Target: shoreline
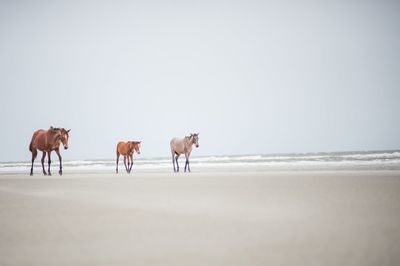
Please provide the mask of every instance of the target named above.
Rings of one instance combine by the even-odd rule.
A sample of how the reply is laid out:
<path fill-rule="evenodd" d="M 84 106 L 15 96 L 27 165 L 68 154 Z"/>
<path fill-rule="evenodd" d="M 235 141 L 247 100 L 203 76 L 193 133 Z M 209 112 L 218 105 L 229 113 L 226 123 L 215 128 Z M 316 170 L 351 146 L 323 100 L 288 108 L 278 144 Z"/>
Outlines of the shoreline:
<path fill-rule="evenodd" d="M 236 174 L 251 173 L 272 174 L 277 173 L 299 173 L 304 172 L 319 173 L 317 172 L 326 173 L 339 173 L 354 172 L 367 173 L 372 172 L 377 173 L 381 172 L 383 173 L 387 172 L 400 173 L 400 168 L 394 167 L 392 169 L 388 168 L 370 167 L 319 167 L 315 166 L 315 167 L 262 167 L 204 167 L 191 169 L 191 172 L 185 172 L 182 170 L 175 174 L 172 169 L 163 168 L 145 169 L 132 169 L 132 173 L 126 173 L 126 171 L 121 169 L 117 175 L 114 170 L 72 169 L 63 168 L 63 175 L 59 176 L 57 168 L 53 169 L 51 176 L 45 175 L 41 172 L 41 168 L 36 171 L 33 176 L 29 176 L 29 169 L 25 171 L 6 171 L 0 172 L 0 178 L 5 177 L 9 178 L 15 176 L 31 178 L 53 178 L 83 175 L 93 175 L 122 176 L 131 176 L 155 174 L 170 175 L 188 175 L 209 174 L 228 173 L 234 175 Z"/>
<path fill-rule="evenodd" d="M 190 158 L 190 163 L 192 170 L 207 172 L 212 171 L 216 172 L 229 170 L 234 171 L 244 171 L 307 170 L 384 170 L 400 170 L 400 150 L 393 150 L 391 151 L 370 151 L 348 152 L 323 152 L 319 153 L 265 154 L 239 155 L 199 156 L 194 156 Z M 115 159 L 103 159 L 95 160 L 91 159 L 79 160 L 67 160 L 63 159 L 63 171 L 79 171 L 83 173 L 90 171 L 105 171 L 114 172 L 115 166 Z M 167 157 L 139 157 L 134 160 L 133 171 L 146 172 L 150 171 L 154 172 L 167 171 L 173 168 L 171 158 Z M 30 170 L 31 163 L 27 161 L 19 162 L 0 162 L 0 173 L 22 173 Z M 34 167 L 34 173 L 41 173 L 40 161 L 36 161 Z M 58 169 L 59 164 L 58 160 L 54 159 L 52 165 L 53 172 Z M 123 161 L 120 160 L 119 167 L 122 173 L 124 168 Z M 180 161 L 181 171 L 184 167 L 184 157 Z"/>

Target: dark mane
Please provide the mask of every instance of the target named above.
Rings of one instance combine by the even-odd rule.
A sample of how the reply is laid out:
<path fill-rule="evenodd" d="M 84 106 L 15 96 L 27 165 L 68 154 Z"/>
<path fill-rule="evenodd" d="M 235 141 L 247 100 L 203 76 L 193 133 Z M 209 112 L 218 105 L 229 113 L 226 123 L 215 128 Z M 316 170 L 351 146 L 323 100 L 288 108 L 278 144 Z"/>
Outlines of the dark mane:
<path fill-rule="evenodd" d="M 199 140 L 198 135 L 198 133 L 189 133 L 189 135 L 184 137 L 185 138 L 179 138 L 175 137 L 170 141 L 170 145 L 173 165 L 174 172 L 179 172 L 179 168 L 178 159 L 181 154 L 185 154 L 186 161 L 185 164 L 185 172 L 188 170 L 190 173 L 189 159 L 190 153 L 191 155 L 193 144 L 197 148 L 199 147 L 198 140 Z"/>
<path fill-rule="evenodd" d="M 62 143 L 64 149 L 68 149 L 68 138 L 69 140 L 68 131 L 63 128 L 56 127 L 50 126 L 48 130 L 38 130 L 34 132 L 30 143 L 29 148 L 32 154 L 31 167 L 30 175 L 33 175 L 33 170 L 34 160 L 36 159 L 38 151 L 43 151 L 42 161 L 41 159 L 42 166 L 42 170 L 44 175 L 51 175 L 50 169 L 51 159 L 50 157 L 53 150 L 57 153 L 59 160 L 59 174 L 62 175 L 62 159 L 60 154 L 59 147 Z M 46 172 L 44 165 L 44 159 L 47 153 L 48 159 L 48 171 Z"/>

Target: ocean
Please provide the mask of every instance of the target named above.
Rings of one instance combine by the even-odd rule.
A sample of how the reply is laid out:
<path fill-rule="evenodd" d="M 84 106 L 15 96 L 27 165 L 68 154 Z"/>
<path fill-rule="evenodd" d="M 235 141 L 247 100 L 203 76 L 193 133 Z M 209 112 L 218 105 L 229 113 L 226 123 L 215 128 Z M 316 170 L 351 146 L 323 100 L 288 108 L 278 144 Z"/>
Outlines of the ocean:
<path fill-rule="evenodd" d="M 202 156 L 192 155 L 190 159 L 190 166 L 193 171 L 228 169 L 261 170 L 350 170 L 400 170 L 400 150 L 390 151 L 335 152 L 307 153 L 283 154 L 236 155 Z M 103 160 L 67 160 L 63 161 L 63 170 L 65 174 L 70 170 L 75 172 L 80 171 L 96 171 L 115 172 L 115 159 L 105 159 Z M 172 162 L 170 157 L 159 157 L 149 158 L 138 156 L 134 160 L 133 171 L 160 171 L 172 169 Z M 30 161 L 24 161 L 22 162 L 0 162 L 0 173 L 28 173 L 30 169 Z M 40 158 L 35 160 L 34 173 L 41 173 Z M 52 170 L 54 174 L 58 172 L 58 160 L 54 157 L 52 165 Z M 185 162 L 184 156 L 181 156 L 179 160 L 181 171 L 183 170 Z M 124 172 L 123 158 L 121 158 L 119 165 L 120 172 Z"/>

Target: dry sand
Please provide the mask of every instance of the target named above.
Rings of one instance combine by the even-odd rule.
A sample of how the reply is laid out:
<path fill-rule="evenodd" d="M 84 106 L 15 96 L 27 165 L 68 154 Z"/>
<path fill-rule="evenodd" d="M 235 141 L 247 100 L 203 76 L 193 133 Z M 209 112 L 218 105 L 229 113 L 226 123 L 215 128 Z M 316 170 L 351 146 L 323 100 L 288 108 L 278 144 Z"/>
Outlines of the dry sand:
<path fill-rule="evenodd" d="M 248 172 L 223 171 L 185 174 L 161 173 L 106 174 L 102 173 L 68 174 L 67 168 L 64 176 L 44 177 L 38 174 L 32 177 L 21 175 L 0 175 L 0 265 L 172 265 L 400 265 L 400 172 L 396 171 L 270 171 Z"/>

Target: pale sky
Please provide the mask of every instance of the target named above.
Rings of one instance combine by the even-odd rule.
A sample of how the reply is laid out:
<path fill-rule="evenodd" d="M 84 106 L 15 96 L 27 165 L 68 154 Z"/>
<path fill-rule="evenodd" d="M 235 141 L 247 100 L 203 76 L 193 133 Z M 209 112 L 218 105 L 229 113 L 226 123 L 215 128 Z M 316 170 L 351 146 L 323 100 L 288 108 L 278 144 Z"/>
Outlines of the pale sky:
<path fill-rule="evenodd" d="M 169 141 L 172 137 L 185 135 L 191 132 L 200 132 L 200 148 L 193 151 L 192 156 L 209 155 L 400 149 L 400 1 L 253 1 L 0 1 L 0 161 L 30 160 L 29 143 L 35 129 L 46 129 L 51 125 L 70 129 L 70 149 L 62 152 L 64 159 L 82 159 L 115 158 L 115 144 L 120 140 L 143 140 L 141 157 L 170 156 Z"/>

